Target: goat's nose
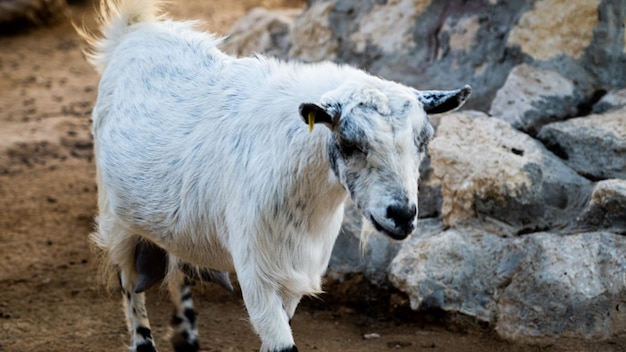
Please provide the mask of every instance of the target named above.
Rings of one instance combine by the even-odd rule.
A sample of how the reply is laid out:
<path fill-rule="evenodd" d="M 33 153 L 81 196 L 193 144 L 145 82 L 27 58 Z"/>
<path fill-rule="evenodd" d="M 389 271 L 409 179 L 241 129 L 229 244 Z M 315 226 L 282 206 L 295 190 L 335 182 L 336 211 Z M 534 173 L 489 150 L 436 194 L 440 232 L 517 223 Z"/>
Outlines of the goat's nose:
<path fill-rule="evenodd" d="M 417 213 L 417 208 L 415 204 L 409 205 L 411 206 L 405 205 L 394 204 L 396 205 L 391 205 L 387 207 L 387 218 L 391 219 L 395 222 L 396 226 L 402 226 L 412 222 L 415 217 Z"/>

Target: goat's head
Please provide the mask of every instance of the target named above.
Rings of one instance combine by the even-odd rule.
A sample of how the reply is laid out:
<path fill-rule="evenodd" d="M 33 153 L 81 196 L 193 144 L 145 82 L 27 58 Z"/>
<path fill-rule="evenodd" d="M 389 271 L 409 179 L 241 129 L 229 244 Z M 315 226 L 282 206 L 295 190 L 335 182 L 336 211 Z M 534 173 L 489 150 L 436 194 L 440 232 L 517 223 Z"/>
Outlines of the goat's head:
<path fill-rule="evenodd" d="M 350 196 L 365 217 L 369 219 L 376 229 L 394 239 L 404 239 L 415 229 L 417 218 L 417 182 L 419 178 L 419 165 L 428 142 L 433 138 L 434 131 L 426 113 L 440 113 L 456 109 L 464 103 L 471 91 L 470 85 L 451 91 L 419 91 L 396 83 L 375 79 L 366 84 L 361 81 L 347 83 L 324 95 L 318 103 L 301 103 L 300 114 L 311 129 L 316 124 L 323 124 L 332 131 L 328 148 L 330 166 L 342 186 L 348 191 Z"/>

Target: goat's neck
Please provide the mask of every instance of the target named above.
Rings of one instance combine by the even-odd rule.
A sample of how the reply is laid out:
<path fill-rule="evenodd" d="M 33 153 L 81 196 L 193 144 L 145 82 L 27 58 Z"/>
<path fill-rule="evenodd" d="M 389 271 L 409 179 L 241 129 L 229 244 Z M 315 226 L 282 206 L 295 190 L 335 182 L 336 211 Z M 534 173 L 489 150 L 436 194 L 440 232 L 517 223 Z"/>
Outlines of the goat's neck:
<path fill-rule="evenodd" d="M 303 149 L 297 151 L 298 157 L 294 159 L 291 176 L 292 184 L 288 186 L 290 188 L 287 193 L 294 203 L 293 206 L 297 208 L 302 207 L 306 208 L 306 216 L 314 223 L 318 218 L 320 222 L 332 214 L 343 210 L 343 205 L 347 197 L 347 192 L 339 183 L 337 178 L 330 168 L 328 153 L 328 145 L 331 132 L 322 130 L 306 136 L 302 142 Z M 324 125 L 315 128 L 325 129 Z"/>

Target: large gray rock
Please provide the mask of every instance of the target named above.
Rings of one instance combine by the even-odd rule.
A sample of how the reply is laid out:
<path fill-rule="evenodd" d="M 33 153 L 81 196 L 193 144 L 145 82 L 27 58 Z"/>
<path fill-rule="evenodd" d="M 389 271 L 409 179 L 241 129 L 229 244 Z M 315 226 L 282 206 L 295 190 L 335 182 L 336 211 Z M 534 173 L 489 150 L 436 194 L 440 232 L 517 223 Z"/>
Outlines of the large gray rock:
<path fill-rule="evenodd" d="M 593 105 L 591 113 L 598 114 L 606 112 L 610 110 L 619 109 L 626 106 L 626 89 L 621 89 L 609 92 L 603 96 L 602 96 L 600 100 Z"/>
<path fill-rule="evenodd" d="M 603 181 L 597 183 L 593 191 L 591 200 L 582 215 L 578 218 L 578 222 L 581 227 L 585 228 L 606 229 L 626 236 L 626 180 L 620 179 L 612 179 Z"/>
<path fill-rule="evenodd" d="M 542 126 L 548 123 L 562 120 L 568 117 L 575 116 L 578 112 L 578 107 L 586 98 L 577 91 L 573 82 L 553 71 L 539 69 L 526 64 L 522 64 L 512 69 L 502 88 L 498 90 L 489 110 L 489 114 L 509 122 L 513 127 L 529 134 L 534 135 L 540 130 Z"/>
<path fill-rule="evenodd" d="M 299 9 L 287 9 L 270 11 L 264 8 L 258 7 L 251 10 L 231 28 L 228 36 L 222 44 L 221 49 L 230 54 L 238 56 L 248 56 L 254 54 L 265 54 L 271 56 L 281 57 L 286 54 L 288 43 L 288 38 L 295 19 L 302 11 Z"/>
<path fill-rule="evenodd" d="M 525 237 L 519 240 L 523 255 L 518 266 L 512 273 L 508 284 L 498 290 L 498 319 L 496 330 L 500 336 L 517 341 L 536 342 L 546 339 L 567 337 L 594 340 L 603 340 L 626 334 L 626 307 L 624 303 L 626 296 L 626 258 L 623 253 L 626 246 L 626 238 L 606 232 L 595 232 L 564 236 L 545 233 Z"/>
<path fill-rule="evenodd" d="M 434 139 L 429 147 L 434 175 L 440 179 L 443 199 L 442 212 L 445 224 L 449 226 L 468 221 L 484 221 L 483 225 L 492 224 L 505 235 L 527 233 L 545 229 L 566 227 L 582 211 L 591 194 L 591 183 L 566 166 L 560 159 L 548 151 L 541 143 L 514 129 L 507 123 L 499 119 L 488 117 L 484 113 L 468 111 L 446 115 L 441 119 Z"/>
<path fill-rule="evenodd" d="M 420 165 L 420 179 L 418 185 L 418 218 L 431 218 L 440 217 L 442 205 L 442 197 L 440 180 L 434 176 L 430 161 L 430 156 L 426 155 L 423 159 Z"/>
<path fill-rule="evenodd" d="M 335 4 L 332 2 L 319 2 L 310 4 L 308 8 L 295 22 L 289 38 L 290 46 L 288 56 L 297 59 L 309 62 L 314 62 L 326 60 L 332 60 L 336 58 L 339 47 L 339 42 L 335 35 L 331 26 L 330 18 L 330 14 L 334 9 Z"/>
<path fill-rule="evenodd" d="M 394 286 L 408 295 L 412 309 L 440 309 L 453 312 L 459 312 L 487 322 L 494 322 L 496 318 L 496 304 L 494 296 L 500 281 L 506 280 L 510 273 L 501 274 L 504 278 L 498 276 L 498 265 L 502 260 L 508 241 L 498 236 L 475 233 L 471 234 L 452 229 L 439 233 L 431 233 L 424 236 L 415 236 L 408 240 L 391 263 L 389 278 Z"/>
<path fill-rule="evenodd" d="M 610 178 L 619 178 L 626 179 L 626 107 L 599 115 L 592 115 L 546 125 L 537 136 L 547 147 L 563 158 L 565 163 L 582 175 L 593 180 L 600 180 Z"/>
<path fill-rule="evenodd" d="M 626 258 L 622 250 L 626 247 L 626 238 L 606 232 L 583 233 L 568 236 L 549 233 L 539 233 L 518 238 L 506 238 L 469 228 L 458 228 L 431 235 L 413 238 L 403 246 L 391 264 L 389 277 L 394 286 L 408 294 L 413 309 L 440 309 L 451 312 L 459 312 L 493 324 L 501 337 L 517 341 L 534 342 L 562 337 L 571 337 L 591 339 L 607 339 L 626 332 L 626 308 L 623 303 L 626 296 Z"/>

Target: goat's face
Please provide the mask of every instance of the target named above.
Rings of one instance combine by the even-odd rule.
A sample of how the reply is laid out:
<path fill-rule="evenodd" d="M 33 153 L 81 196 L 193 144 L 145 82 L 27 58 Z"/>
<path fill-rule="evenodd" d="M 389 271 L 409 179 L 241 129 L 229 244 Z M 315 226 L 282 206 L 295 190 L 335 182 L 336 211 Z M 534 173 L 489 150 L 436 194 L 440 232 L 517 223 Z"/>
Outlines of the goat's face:
<path fill-rule="evenodd" d="M 417 188 L 419 176 L 419 165 L 428 142 L 433 138 L 434 132 L 426 114 L 449 111 L 462 105 L 472 89 L 468 86 L 455 91 L 435 91 L 421 92 L 392 82 L 376 81 L 375 87 L 357 86 L 358 82 L 347 84 L 323 96 L 319 104 L 301 104 L 300 109 L 301 115 L 312 129 L 314 123 L 324 123 L 332 132 L 328 146 L 329 164 L 340 184 L 349 192 L 350 196 L 365 217 L 369 219 L 376 229 L 394 239 L 403 240 L 415 229 L 417 218 Z"/>

